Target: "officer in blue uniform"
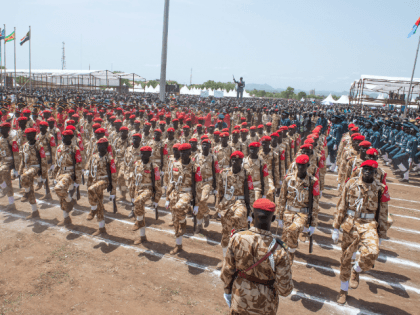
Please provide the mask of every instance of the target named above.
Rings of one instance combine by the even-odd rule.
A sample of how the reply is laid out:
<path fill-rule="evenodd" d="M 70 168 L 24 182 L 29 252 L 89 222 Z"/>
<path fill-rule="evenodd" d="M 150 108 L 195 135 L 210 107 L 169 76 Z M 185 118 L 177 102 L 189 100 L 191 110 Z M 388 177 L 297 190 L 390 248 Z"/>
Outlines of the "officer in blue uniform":
<path fill-rule="evenodd" d="M 282 115 L 282 119 L 280 121 L 280 126 L 290 126 L 292 124 L 290 119 L 288 118 L 289 114 L 289 112 L 285 111 L 283 111 L 281 117 Z"/>
<path fill-rule="evenodd" d="M 322 125 L 321 134 L 325 134 L 327 132 L 328 128 L 328 121 L 325 117 L 324 113 L 322 112 L 320 112 L 320 119 L 319 117 L 316 123 L 316 126 Z"/>

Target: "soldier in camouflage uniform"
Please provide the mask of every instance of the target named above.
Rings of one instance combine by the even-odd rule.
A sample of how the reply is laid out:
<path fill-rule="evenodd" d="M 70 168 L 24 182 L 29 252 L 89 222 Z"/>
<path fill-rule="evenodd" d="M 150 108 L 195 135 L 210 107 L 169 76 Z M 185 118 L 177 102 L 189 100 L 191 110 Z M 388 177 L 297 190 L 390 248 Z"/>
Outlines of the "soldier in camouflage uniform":
<path fill-rule="evenodd" d="M 3 197 L 6 194 L 8 198 L 8 205 L 6 210 L 14 210 L 16 209 L 14 201 L 14 193 L 11 178 L 11 170 L 13 170 L 14 174 L 17 174 L 17 168 L 20 164 L 19 147 L 16 140 L 12 139 L 9 134 L 11 128 L 11 124 L 7 122 L 3 122 L 1 125 L 0 151 L 0 186 Z"/>
<path fill-rule="evenodd" d="M 134 165 L 134 170 L 130 173 L 129 183 L 130 195 L 136 196 L 134 200 L 134 212 L 136 219 L 135 225 L 133 227 L 133 231 L 140 229 L 140 238 L 135 239 L 134 244 L 137 245 L 146 241 L 147 241 L 146 235 L 145 210 L 145 203 L 151 199 L 156 212 L 157 211 L 158 203 L 162 195 L 162 191 L 161 184 L 159 167 L 152 162 L 150 158 L 152 153 L 152 148 L 149 146 L 145 146 L 140 149 L 141 155 L 141 159 L 137 160 Z"/>
<path fill-rule="evenodd" d="M 388 187 L 375 179 L 375 175 L 378 164 L 375 160 L 368 160 L 361 163 L 362 171 L 362 176 L 351 178 L 345 185 L 339 201 L 337 205 L 337 210 L 334 217 L 332 240 L 337 244 L 339 237 L 339 229 L 343 229 L 342 245 L 342 252 L 340 272 L 341 288 L 340 292 L 337 298 L 337 302 L 341 304 L 346 303 L 350 279 L 350 287 L 355 290 L 359 284 L 359 275 L 362 271 L 365 272 L 373 268 L 375 262 L 379 255 L 379 247 L 382 239 L 386 237 L 388 226 L 388 202 L 390 198 L 388 191 Z M 360 256 L 356 261 L 356 251 L 359 250 Z M 355 262 L 352 268 L 352 260 Z"/>
<path fill-rule="evenodd" d="M 48 168 L 47 165 L 47 159 L 45 154 L 45 150 L 42 146 L 36 139 L 36 130 L 33 128 L 27 128 L 25 131 L 26 137 L 28 142 L 24 144 L 22 149 L 20 152 L 20 163 L 19 174 L 21 177 L 21 181 L 22 187 L 25 191 L 24 195 L 21 200 L 21 202 L 25 202 L 29 200 L 32 208 L 32 213 L 27 218 L 27 219 L 39 217 L 39 214 L 34 193 L 34 189 L 33 184 L 35 179 L 38 181 L 46 181 Z"/>
<path fill-rule="evenodd" d="M 276 189 L 276 190 L 280 190 L 281 186 L 280 181 L 281 181 L 279 171 L 279 164 L 280 160 L 278 154 L 272 150 L 270 146 L 272 139 L 270 136 L 263 136 L 261 140 L 262 146 L 262 150 L 259 151 L 258 156 L 264 161 L 267 166 L 267 170 L 270 177 Z M 274 192 L 268 197 L 270 201 L 275 202 L 275 196 Z"/>
<path fill-rule="evenodd" d="M 135 163 L 140 159 L 141 155 L 140 148 L 141 138 L 142 138 L 140 134 L 132 134 L 132 146 L 128 147 L 125 155 L 124 156 L 125 171 L 124 176 L 126 181 L 130 184 L 129 179 L 133 172 Z M 134 207 L 135 190 L 132 189 L 128 183 L 129 196 L 133 207 Z M 129 218 L 134 217 L 134 209 L 129 213 Z"/>
<path fill-rule="evenodd" d="M 224 283 L 224 297 L 230 309 L 230 314 L 276 315 L 279 304 L 279 296 L 285 297 L 291 294 L 293 290 L 293 286 L 291 266 L 287 252 L 287 245 L 274 237 L 270 232 L 271 222 L 275 220 L 275 204 L 267 199 L 258 199 L 253 205 L 254 226 L 250 230 L 234 231 L 229 242 L 221 274 L 221 279 Z"/>
<path fill-rule="evenodd" d="M 282 240 L 288 245 L 289 249 L 290 260 L 293 264 L 295 250 L 298 248 L 298 239 L 300 232 L 308 233 L 310 237 L 314 232 L 318 222 L 319 204 L 319 181 L 314 177 L 308 174 L 307 170 L 309 166 L 309 157 L 306 155 L 300 155 L 296 158 L 297 172 L 290 173 L 284 180 L 281 189 L 278 207 L 279 218 L 278 225 L 283 228 Z M 310 226 L 308 220 L 309 210 L 312 205 L 312 221 Z M 311 193 L 313 197 L 313 204 L 309 205 Z"/>
<path fill-rule="evenodd" d="M 127 148 L 129 147 L 128 130 L 127 126 L 123 126 L 119 128 L 119 132 L 118 136 L 116 136 L 114 141 L 112 147 L 116 152 L 115 161 L 116 161 L 118 184 L 122 198 L 122 199 L 126 200 L 127 187 L 125 179 L 126 167 L 124 162 L 124 158 L 126 154 Z"/>
<path fill-rule="evenodd" d="M 224 191 L 223 196 L 216 209 L 221 220 L 222 226 L 222 237 L 221 244 L 223 252 L 223 257 L 225 257 L 232 227 L 236 230 L 246 229 L 248 227 L 247 222 L 247 216 L 251 219 L 250 196 L 253 192 L 253 181 L 252 174 L 249 174 L 246 169 L 241 166 L 245 155 L 240 151 L 236 151 L 231 154 L 230 158 L 232 162 L 232 166 L 222 171 L 221 178 L 222 183 L 220 188 Z M 222 263 L 218 263 L 217 267 L 219 270 L 222 266 Z"/>
<path fill-rule="evenodd" d="M 86 220 L 92 220 L 96 214 L 99 224 L 99 229 L 91 235 L 95 236 L 105 234 L 106 234 L 104 215 L 103 194 L 104 189 L 108 189 L 110 193 L 110 199 L 113 200 L 115 199 L 117 183 L 117 171 L 112 152 L 109 149 L 109 143 L 107 138 L 103 137 L 97 141 L 98 149 L 98 153 L 94 154 L 90 160 L 87 171 L 88 181 L 92 183 L 88 189 L 88 197 L 91 207 L 91 211 Z"/>
<path fill-rule="evenodd" d="M 196 212 L 198 208 L 198 200 L 196 200 L 196 190 L 201 189 L 202 180 L 200 167 L 196 166 L 190 158 L 191 152 L 191 145 L 188 143 L 184 143 L 180 145 L 179 150 L 181 153 L 181 160 L 173 161 L 171 169 L 166 170 L 170 173 L 170 181 L 166 198 L 166 208 L 170 207 L 173 215 L 172 219 L 174 225 L 176 241 L 176 247 L 169 253 L 172 255 L 182 251 L 182 237 L 186 231 L 186 215 L 191 206 L 191 202 L 192 200 L 195 204 L 193 211 Z"/>
<path fill-rule="evenodd" d="M 55 192 L 59 198 L 61 209 L 63 212 L 63 221 L 58 222 L 58 226 L 70 225 L 72 222 L 69 214 L 75 203 L 76 194 L 74 192 L 81 183 L 81 179 L 83 164 L 83 162 L 79 147 L 72 142 L 74 135 L 73 130 L 63 130 L 63 141 L 57 149 L 55 155 L 55 160 L 56 166 L 53 171 L 53 177 L 56 183 L 54 189 Z M 69 191 L 73 191 L 73 197 L 71 194 Z"/>

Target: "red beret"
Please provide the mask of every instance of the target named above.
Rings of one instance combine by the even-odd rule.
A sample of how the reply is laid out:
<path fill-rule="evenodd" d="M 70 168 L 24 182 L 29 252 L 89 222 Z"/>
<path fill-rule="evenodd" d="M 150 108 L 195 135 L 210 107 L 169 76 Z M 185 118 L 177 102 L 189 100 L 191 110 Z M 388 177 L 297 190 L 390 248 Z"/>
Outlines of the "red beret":
<path fill-rule="evenodd" d="M 197 139 L 196 138 L 192 138 L 188 141 L 191 142 L 197 142 Z"/>
<path fill-rule="evenodd" d="M 162 130 L 160 129 L 155 129 L 154 132 L 157 132 L 162 133 Z"/>
<path fill-rule="evenodd" d="M 319 137 L 319 135 L 317 134 L 310 134 L 310 136 L 309 134 L 307 138 L 309 138 L 318 139 Z"/>
<path fill-rule="evenodd" d="M 120 107 L 119 107 L 115 110 L 119 111 L 123 111 L 124 110 Z"/>
<path fill-rule="evenodd" d="M 206 139 L 207 138 L 208 140 L 208 136 L 207 135 L 203 135 L 202 137 L 201 135 L 201 140 Z"/>
<path fill-rule="evenodd" d="M 55 122 L 56 121 L 53 117 L 49 117 L 47 120 L 47 121 L 51 121 Z"/>
<path fill-rule="evenodd" d="M 378 165 L 377 161 L 373 160 L 368 160 L 364 161 L 361 165 L 361 167 L 367 166 L 372 167 L 376 169 L 378 166 Z"/>
<path fill-rule="evenodd" d="M 243 159 L 244 158 L 244 154 L 240 151 L 236 151 L 232 153 L 230 158 L 232 159 L 233 158 L 239 158 Z"/>
<path fill-rule="evenodd" d="M 187 125 L 183 126 L 183 129 L 189 129 L 191 128 Z"/>
<path fill-rule="evenodd" d="M 51 111 L 47 109 L 46 109 L 42 112 L 45 113 L 51 113 Z"/>
<path fill-rule="evenodd" d="M 257 147 L 257 148 L 261 146 L 262 145 L 258 142 L 253 142 L 249 144 L 249 147 Z"/>
<path fill-rule="evenodd" d="M 305 143 L 304 145 L 300 146 L 300 149 L 311 149 L 311 150 L 313 149 L 313 145 L 309 143 Z"/>
<path fill-rule="evenodd" d="M 238 134 L 241 132 L 238 130 L 234 130 L 233 129 L 232 134 Z"/>
<path fill-rule="evenodd" d="M 140 151 L 152 152 L 152 148 L 149 146 L 145 146 L 141 147 Z"/>
<path fill-rule="evenodd" d="M 351 136 L 351 138 L 355 138 L 353 137 L 361 135 L 360 133 L 353 133 Z"/>
<path fill-rule="evenodd" d="M 175 143 L 173 146 L 174 149 L 179 149 L 179 148 L 181 144 L 179 143 Z"/>
<path fill-rule="evenodd" d="M 295 127 L 295 125 L 291 125 L 287 128 L 292 129 L 296 128 Z"/>
<path fill-rule="evenodd" d="M 48 122 L 44 121 L 41 121 L 39 124 L 39 125 L 44 126 L 48 126 Z"/>
<path fill-rule="evenodd" d="M 245 117 L 241 117 L 241 120 L 246 120 L 246 118 Z"/>
<path fill-rule="evenodd" d="M 136 124 L 140 124 L 140 121 L 139 120 L 135 120 L 134 123 Z"/>
<path fill-rule="evenodd" d="M 237 125 L 233 128 L 236 130 L 240 129 L 242 128 L 238 125 Z"/>
<path fill-rule="evenodd" d="M 160 121 L 159 124 L 166 124 L 166 122 L 164 121 Z"/>
<path fill-rule="evenodd" d="M 210 127 L 214 127 L 216 126 L 212 124 L 210 125 L 208 126 Z"/>
<path fill-rule="evenodd" d="M 126 111 L 125 110 L 124 115 L 132 114 L 128 111 Z"/>
<path fill-rule="evenodd" d="M 244 128 L 239 131 L 243 133 L 248 133 L 248 129 Z"/>
<path fill-rule="evenodd" d="M 113 122 L 115 123 L 121 123 L 123 122 L 119 119 L 118 119 Z"/>
<path fill-rule="evenodd" d="M 72 115 L 73 118 L 77 118 L 81 117 L 77 114 Z"/>
<path fill-rule="evenodd" d="M 135 119 L 137 117 L 135 115 L 131 115 L 130 114 L 129 119 Z"/>
<path fill-rule="evenodd" d="M 243 126 L 247 126 L 247 122 L 242 122 L 241 125 Z"/>
<path fill-rule="evenodd" d="M 204 139 L 203 138 L 202 143 L 211 143 L 209 139 Z"/>
<path fill-rule="evenodd" d="M 351 122 L 348 126 L 348 129 L 350 129 L 356 126 L 352 123 Z"/>
<path fill-rule="evenodd" d="M 64 135 L 62 136 L 69 135 L 73 135 L 74 134 L 72 130 L 64 130 L 62 134 Z"/>
<path fill-rule="evenodd" d="M 99 117 L 95 118 L 92 120 L 95 122 L 103 122 L 103 119 Z"/>
<path fill-rule="evenodd" d="M 104 143 L 108 143 L 108 139 L 105 137 L 102 138 L 97 141 L 97 144 Z"/>
<path fill-rule="evenodd" d="M 67 112 L 70 114 L 74 113 L 75 111 L 72 109 L 71 109 Z"/>
<path fill-rule="evenodd" d="M 191 118 L 187 118 L 186 121 L 187 122 L 191 121 Z"/>
<path fill-rule="evenodd" d="M 26 121 L 29 119 L 27 117 L 23 116 L 21 117 L 20 118 L 19 116 L 18 121 Z"/>
<path fill-rule="evenodd" d="M 263 210 L 269 212 L 274 212 L 276 208 L 276 205 L 268 199 L 264 198 L 260 198 L 253 203 L 253 208 Z"/>
<path fill-rule="evenodd" d="M 273 133 L 269 136 L 274 137 L 279 137 L 279 134 L 276 132 Z"/>
<path fill-rule="evenodd" d="M 184 143 L 180 145 L 178 149 L 180 151 L 188 150 L 191 149 L 191 145 L 188 143 Z"/>
<path fill-rule="evenodd" d="M 220 137 L 229 137 L 229 133 L 228 132 L 224 132 L 220 134 Z"/>
<path fill-rule="evenodd" d="M 116 117 L 117 116 L 111 116 L 110 119 L 114 119 L 115 121 Z M 120 119 L 119 122 L 121 122 Z"/>
<path fill-rule="evenodd" d="M 74 120 L 70 119 L 71 120 L 67 120 L 67 124 L 73 124 L 76 122 Z"/>
<path fill-rule="evenodd" d="M 173 122 L 177 122 L 180 121 L 176 118 L 175 118 L 171 121 Z"/>
<path fill-rule="evenodd" d="M 305 144 L 313 144 L 315 141 L 311 138 L 309 138 L 305 140 L 304 143 Z"/>
<path fill-rule="evenodd" d="M 358 145 L 361 146 L 366 147 L 370 147 L 371 145 L 372 144 L 368 141 L 365 140 L 363 141 Z"/>
<path fill-rule="evenodd" d="M 272 124 L 273 123 L 270 122 L 266 123 L 266 126 L 272 126 Z"/>
<path fill-rule="evenodd" d="M 261 139 L 261 141 L 271 141 L 271 137 L 269 136 L 263 136 Z"/>
<path fill-rule="evenodd" d="M 145 122 L 145 125 L 150 126 L 151 126 L 151 123 L 147 122 Z"/>
<path fill-rule="evenodd" d="M 224 128 L 223 130 L 222 128 L 222 132 L 229 132 L 229 129 L 228 128 Z"/>
<path fill-rule="evenodd" d="M 96 123 L 92 125 L 92 128 L 96 129 L 101 127 L 101 124 L 97 123 Z"/>
<path fill-rule="evenodd" d="M 217 130 L 217 131 L 214 132 L 214 135 L 220 135 L 221 133 L 221 132 Z"/>
<path fill-rule="evenodd" d="M 128 131 L 128 127 L 124 126 L 123 126 L 118 130 L 123 131 L 125 130 Z"/>
<path fill-rule="evenodd" d="M 251 125 L 250 130 L 256 130 L 257 129 L 256 126 L 252 126 Z"/>
<path fill-rule="evenodd" d="M 356 131 L 354 132 L 359 131 L 359 128 L 358 127 L 354 127 L 350 129 L 352 130 L 350 131 Z"/>
<path fill-rule="evenodd" d="M 91 113 L 87 113 L 87 116 L 93 116 L 93 114 Z"/>
<path fill-rule="evenodd" d="M 352 137 L 352 140 L 357 140 L 364 141 L 365 139 L 365 137 L 361 135 L 357 135 L 359 136 Z"/>
<path fill-rule="evenodd" d="M 309 157 L 307 155 L 303 154 L 301 155 L 299 155 L 296 159 L 296 163 L 299 164 L 307 164 L 309 161 Z"/>
<path fill-rule="evenodd" d="M 133 134 L 132 137 L 137 137 L 142 138 L 141 134 L 137 133 L 135 134 Z"/>
<path fill-rule="evenodd" d="M 36 133 L 36 129 L 32 128 L 26 128 L 25 130 L 25 134 L 34 132 L 35 133 Z"/>
<path fill-rule="evenodd" d="M 8 122 L 3 122 L 1 125 L 1 127 L 11 127 L 11 124 Z"/>
<path fill-rule="evenodd" d="M 289 129 L 287 126 L 283 126 L 279 128 L 279 131 L 285 131 Z"/>
<path fill-rule="evenodd" d="M 259 124 L 257 128 L 263 129 L 264 127 L 265 126 L 261 124 L 260 126 Z"/>
<path fill-rule="evenodd" d="M 171 127 L 167 129 L 167 132 L 175 132 L 175 129 L 172 127 Z"/>
<path fill-rule="evenodd" d="M 95 130 L 95 133 L 105 133 L 106 132 L 104 128 L 99 128 Z"/>
<path fill-rule="evenodd" d="M 376 150 L 378 149 L 372 148 L 371 148 L 367 150 L 366 153 L 366 154 L 376 156 L 380 153 Z"/>
<path fill-rule="evenodd" d="M 202 124 L 197 124 L 197 127 L 202 127 Z"/>
<path fill-rule="evenodd" d="M 23 110 L 24 115 L 26 113 L 30 113 L 32 112 L 28 109 L 27 109 Z"/>
<path fill-rule="evenodd" d="M 71 130 L 75 131 L 76 130 L 75 126 L 69 125 L 66 127 L 66 130 Z"/>

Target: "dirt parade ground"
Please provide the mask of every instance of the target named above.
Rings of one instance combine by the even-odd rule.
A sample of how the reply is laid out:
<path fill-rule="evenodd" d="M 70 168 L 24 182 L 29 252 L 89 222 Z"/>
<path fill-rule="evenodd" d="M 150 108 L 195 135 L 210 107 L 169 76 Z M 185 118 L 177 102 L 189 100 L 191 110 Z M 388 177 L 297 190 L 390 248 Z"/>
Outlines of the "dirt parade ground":
<path fill-rule="evenodd" d="M 138 231 L 132 232 L 133 221 L 127 218 L 130 210 L 129 202 L 118 201 L 118 214 L 112 214 L 112 203 L 105 197 L 107 235 L 103 238 L 90 236 L 98 227 L 96 220 L 87 221 L 86 217 L 90 209 L 85 186 L 81 186 L 81 197 L 71 214 L 73 224 L 67 228 L 56 227 L 57 222 L 63 218 L 57 196 L 53 193 L 53 200 L 47 202 L 38 200 L 40 219 L 24 220 L 31 210 L 29 203 L 21 203 L 18 182 L 14 182 L 17 211 L 4 211 L 8 197 L 0 198 L 0 278 L 1 314 L 228 314 L 228 309 L 223 298 L 223 288 L 216 265 L 222 260 L 221 222 L 212 219 L 209 227 L 199 235 L 192 236 L 192 219 L 188 218 L 188 236 L 183 243 L 184 253 L 170 257 L 169 252 L 175 244 L 173 228 L 169 226 L 171 215 L 164 207 L 165 199 L 160 200 L 158 221 L 150 208 L 146 215 L 148 243 L 137 246 L 133 245 L 134 238 L 138 236 Z M 291 296 L 280 299 L 279 314 L 420 314 L 420 177 L 410 177 L 410 184 L 401 184 L 386 166 L 387 180 L 391 197 L 389 211 L 393 214 L 394 224 L 388 234 L 389 239 L 382 241 L 380 256 L 373 270 L 361 275 L 360 284 L 358 290 L 350 290 L 346 305 L 341 306 L 335 302 L 340 286 L 339 272 L 341 252 L 340 243 L 334 246 L 331 238 L 333 215 L 338 198 L 336 175 L 329 172 L 326 177 L 326 188 L 321 199 L 320 223 L 315 233 L 313 254 L 308 254 L 308 243 L 299 245 L 293 268 L 294 290 Z M 282 231 L 273 223 L 272 232 L 281 235 Z M 44 190 L 36 192 L 36 198 L 41 197 Z"/>

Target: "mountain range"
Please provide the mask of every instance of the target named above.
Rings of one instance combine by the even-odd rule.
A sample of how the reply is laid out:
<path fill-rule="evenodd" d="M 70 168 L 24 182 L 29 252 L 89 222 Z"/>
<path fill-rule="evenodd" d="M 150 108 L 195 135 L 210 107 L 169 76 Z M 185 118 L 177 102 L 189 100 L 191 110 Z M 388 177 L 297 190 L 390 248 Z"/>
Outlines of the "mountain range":
<path fill-rule="evenodd" d="M 279 93 L 287 89 L 279 88 L 274 88 L 271 86 L 267 84 L 256 84 L 250 83 L 252 84 L 246 84 L 246 90 L 250 91 L 255 89 L 258 90 L 264 90 L 267 92 L 272 92 Z M 341 92 L 329 90 L 315 90 L 316 94 L 319 95 L 323 95 L 328 96 L 331 92 L 331 94 L 339 96 L 344 95 L 348 95 L 350 91 L 341 91 Z M 308 94 L 309 94 L 309 90 L 305 90 L 295 89 L 296 94 L 302 91 Z"/>

